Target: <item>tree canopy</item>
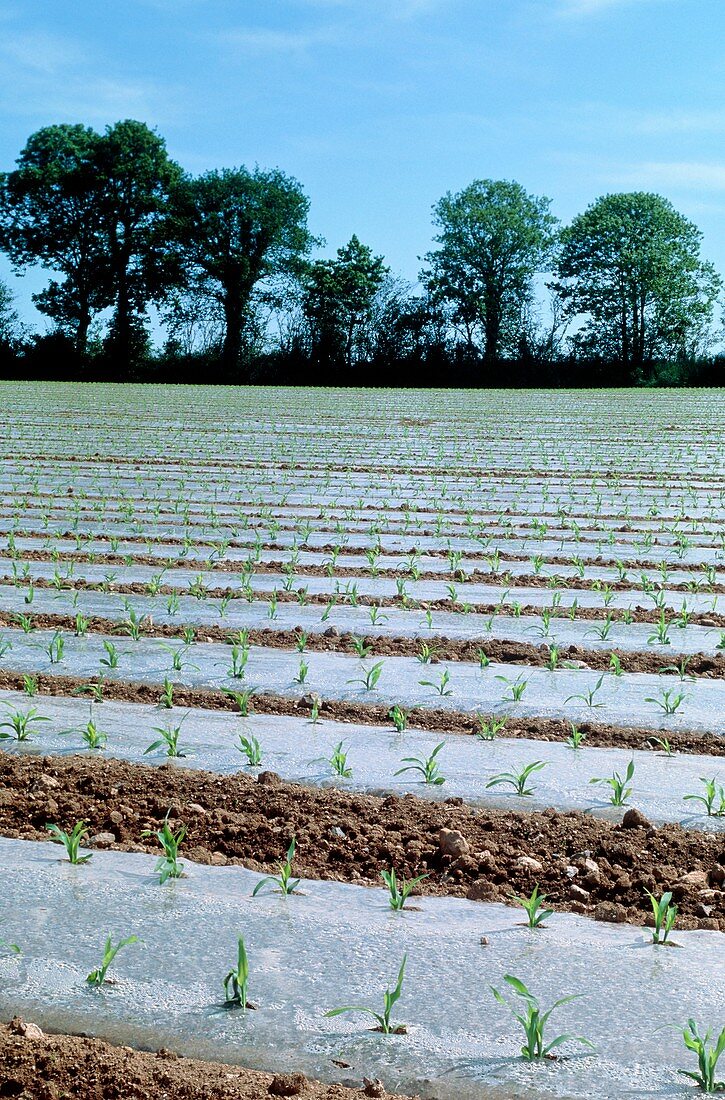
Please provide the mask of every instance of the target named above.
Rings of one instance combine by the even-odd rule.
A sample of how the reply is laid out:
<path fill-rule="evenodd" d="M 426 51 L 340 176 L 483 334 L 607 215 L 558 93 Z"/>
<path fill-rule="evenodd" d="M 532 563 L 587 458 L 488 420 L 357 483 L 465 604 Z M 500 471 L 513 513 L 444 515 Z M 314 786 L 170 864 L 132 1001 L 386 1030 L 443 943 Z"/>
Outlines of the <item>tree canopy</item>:
<path fill-rule="evenodd" d="M 662 196 L 644 192 L 610 194 L 597 200 L 562 231 L 556 286 L 570 320 L 579 319 L 581 323 L 572 340 L 581 349 L 624 363 L 636 377 L 649 361 L 695 355 L 706 344 L 715 302 L 723 284 L 712 265 L 701 259 L 701 232 Z"/>
<path fill-rule="evenodd" d="M 522 319 L 532 293 L 532 281 L 535 274 L 546 269 L 551 257 L 558 220 L 550 213 L 550 199 L 530 195 L 516 181 L 476 180 L 458 194 L 447 193 L 433 208 L 433 220 L 438 232 L 434 239 L 439 247 L 425 256 L 428 267 L 421 275 L 433 297 L 450 304 L 454 322 L 462 329 L 470 346 L 475 348 L 482 335 L 485 362 L 493 364 L 518 336 Z"/>
<path fill-rule="evenodd" d="M 268 170 L 240 168 L 208 172 L 200 177 L 183 181 L 177 197 L 177 230 L 181 253 L 188 268 L 188 277 L 202 296 L 206 294 L 218 301 L 224 313 L 223 363 L 230 372 L 239 366 L 243 332 L 254 290 L 262 280 L 290 271 L 301 271 L 300 262 L 314 243 L 307 227 L 309 201 L 298 182 L 277 169 Z"/>

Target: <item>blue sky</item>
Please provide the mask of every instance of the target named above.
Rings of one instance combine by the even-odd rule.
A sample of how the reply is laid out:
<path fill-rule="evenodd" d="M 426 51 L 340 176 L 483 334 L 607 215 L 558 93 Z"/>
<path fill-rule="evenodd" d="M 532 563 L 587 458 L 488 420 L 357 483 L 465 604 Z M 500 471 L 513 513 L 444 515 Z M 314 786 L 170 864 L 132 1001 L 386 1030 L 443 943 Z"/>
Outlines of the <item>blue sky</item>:
<path fill-rule="evenodd" d="M 430 208 L 439 196 L 481 177 L 515 178 L 531 191 L 552 197 L 555 214 L 567 221 L 598 195 L 612 190 L 649 189 L 666 195 L 705 231 L 704 252 L 725 273 L 725 0 L 99 0 L 0 0 L 0 168 L 10 169 L 28 134 L 45 123 L 82 121 L 100 128 L 122 117 L 137 117 L 161 130 L 172 155 L 190 172 L 241 164 L 281 167 L 301 180 L 312 201 L 311 226 L 334 250 L 355 232 L 401 273 L 414 279 L 431 238 Z M 13 284 L 25 317 L 37 320 L 28 299 L 43 279 L 31 276 Z M 0 257 L 0 277 L 8 278 L 9 265 Z"/>

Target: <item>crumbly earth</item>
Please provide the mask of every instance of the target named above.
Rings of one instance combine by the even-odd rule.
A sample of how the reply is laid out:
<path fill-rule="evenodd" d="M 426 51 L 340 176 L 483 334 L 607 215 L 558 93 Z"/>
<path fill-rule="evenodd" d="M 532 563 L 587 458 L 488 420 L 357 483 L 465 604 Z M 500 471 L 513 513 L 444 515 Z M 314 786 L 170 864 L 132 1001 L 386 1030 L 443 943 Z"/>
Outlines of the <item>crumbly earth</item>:
<path fill-rule="evenodd" d="M 713 732 L 681 731 L 664 732 L 659 728 L 624 727 L 582 720 L 578 727 L 585 737 L 587 746 L 661 750 L 661 740 L 665 735 L 673 752 L 725 756 L 725 739 Z M 249 701 L 249 712 L 296 716 L 311 714 L 313 699 L 317 700 L 321 717 L 346 723 L 370 724 L 392 728 L 388 705 L 329 699 L 322 700 L 312 692 L 300 698 L 269 693 L 255 693 Z M 479 730 L 478 717 L 469 713 L 428 707 L 411 708 L 406 717 L 410 729 L 473 735 Z M 513 715 L 506 722 L 504 737 L 564 742 L 571 736 L 571 724 L 566 720 Z M 173 702 L 177 707 L 238 711 L 238 705 L 220 690 L 174 685 Z M 161 691 L 159 686 L 135 681 L 109 680 L 100 684 L 102 699 L 155 705 L 159 703 Z M 35 676 L 38 702 L 42 696 L 76 696 L 81 689 L 85 692 L 91 683 L 98 685 L 97 679 L 85 680 L 79 677 L 39 673 Z M 23 674 L 0 670 L 0 691 L 24 691 Z"/>
<path fill-rule="evenodd" d="M 611 672 L 613 655 L 617 658 L 623 672 L 663 673 L 678 677 L 680 669 L 688 677 L 725 678 L 725 655 L 696 653 L 685 658 L 667 657 L 662 654 L 618 649 L 603 651 L 575 645 L 557 647 L 558 668 L 583 667 L 598 671 Z M 478 663 L 484 653 L 490 662 L 523 664 L 544 668 L 551 659 L 551 646 L 496 639 L 483 641 L 450 639 L 444 636 L 432 635 L 425 642 L 431 651 L 430 664 L 457 661 Z M 396 656 L 420 657 L 421 639 L 414 637 L 364 635 L 360 637 L 330 626 L 325 632 L 311 632 L 305 636 L 305 649 L 309 651 L 355 653 L 361 642 L 373 657 Z M 303 634 L 302 627 L 289 630 L 255 627 L 247 631 L 249 644 L 294 651 Z M 76 616 L 57 614 L 37 614 L 32 617 L 34 628 L 76 632 Z M 140 637 L 183 638 L 189 624 L 155 624 L 147 619 L 140 624 Z M 119 635 L 125 633 L 124 625 L 101 616 L 88 616 L 87 631 L 92 634 Z M 228 627 L 206 624 L 191 630 L 206 642 L 228 643 L 233 633 Z M 0 625 L 17 626 L 17 615 L 0 611 Z M 725 616 L 720 616 L 721 625 L 725 626 Z"/>
<path fill-rule="evenodd" d="M 275 773 L 221 775 L 164 764 L 156 766 L 93 757 L 34 757 L 4 754 L 0 756 L 0 835 L 33 839 L 47 838 L 46 825 L 54 822 L 67 829 L 80 819 L 88 823 L 92 845 L 151 852 L 142 831 L 160 826 L 166 814 L 189 827 L 182 855 L 195 862 L 213 864 L 240 863 L 257 870 L 275 870 L 294 834 L 297 841 L 296 872 L 303 877 L 380 884 L 380 871 L 392 867 L 405 878 L 426 874 L 419 892 L 511 903 L 512 894 L 529 894 L 537 883 L 552 907 L 616 922 L 647 924 L 652 912 L 647 894 L 672 890 L 680 911 L 677 927 L 725 930 L 725 837 L 669 825 L 654 827 L 632 809 L 619 826 L 578 812 L 516 812 L 473 809 L 456 797 L 437 804 L 410 794 L 385 797 L 306 787 L 282 781 Z"/>
<path fill-rule="evenodd" d="M 184 1058 L 164 1049 L 151 1053 L 111 1045 L 101 1040 L 85 1037 L 43 1034 L 36 1026 L 16 1018 L 8 1025 L 0 1025 L 0 1096 L 23 1100 L 173 1100 L 267 1100 L 271 1097 L 299 1096 L 304 1100 L 360 1100 L 364 1097 L 381 1097 L 394 1100 L 397 1095 L 389 1093 L 376 1082 L 361 1083 L 360 1089 L 310 1080 L 300 1073 L 271 1075 L 236 1066 Z"/>

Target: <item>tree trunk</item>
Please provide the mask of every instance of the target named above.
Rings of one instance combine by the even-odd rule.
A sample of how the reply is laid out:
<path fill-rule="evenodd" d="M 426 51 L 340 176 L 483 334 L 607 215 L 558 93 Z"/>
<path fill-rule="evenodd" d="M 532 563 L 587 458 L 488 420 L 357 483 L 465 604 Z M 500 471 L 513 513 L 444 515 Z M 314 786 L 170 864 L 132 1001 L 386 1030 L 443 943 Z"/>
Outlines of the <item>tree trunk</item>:
<path fill-rule="evenodd" d="M 90 310 L 86 307 L 82 307 L 77 326 L 75 338 L 75 346 L 78 356 L 83 359 L 87 354 L 88 334 L 91 323 L 91 317 Z"/>
<path fill-rule="evenodd" d="M 225 377 L 229 379 L 235 377 L 239 369 L 241 354 L 241 350 L 243 319 L 243 308 L 241 295 L 235 292 L 227 292 L 224 301 L 225 330 L 222 354 L 222 361 Z"/>

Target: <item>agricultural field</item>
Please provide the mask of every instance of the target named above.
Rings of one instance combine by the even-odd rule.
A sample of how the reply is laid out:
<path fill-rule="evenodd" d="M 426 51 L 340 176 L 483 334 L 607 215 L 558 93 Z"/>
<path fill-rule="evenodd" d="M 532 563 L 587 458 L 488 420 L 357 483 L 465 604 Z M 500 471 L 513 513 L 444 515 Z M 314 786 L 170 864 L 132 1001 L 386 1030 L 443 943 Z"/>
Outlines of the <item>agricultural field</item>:
<path fill-rule="evenodd" d="M 0 1096 L 20 1096 L 39 1072 L 58 1084 L 47 1096 L 78 1095 L 79 1081 L 103 1081 L 120 1096 L 417 1096 L 425 1099 L 677 1097 L 717 1091 L 725 1071 L 725 848 L 725 422 L 721 391 L 355 391 L 2 383 L 0 387 L 0 1021 Z"/>

